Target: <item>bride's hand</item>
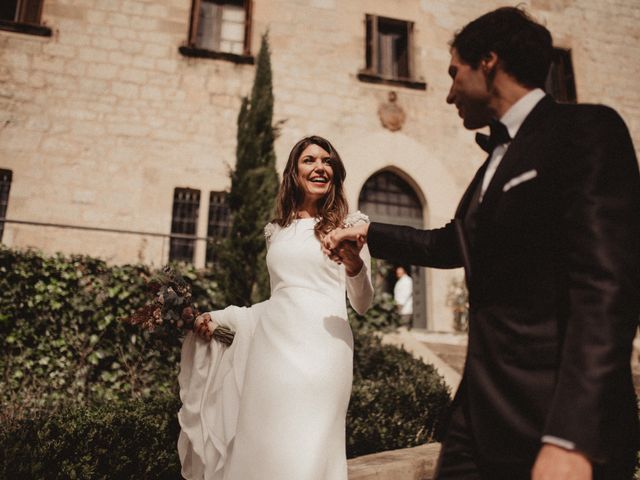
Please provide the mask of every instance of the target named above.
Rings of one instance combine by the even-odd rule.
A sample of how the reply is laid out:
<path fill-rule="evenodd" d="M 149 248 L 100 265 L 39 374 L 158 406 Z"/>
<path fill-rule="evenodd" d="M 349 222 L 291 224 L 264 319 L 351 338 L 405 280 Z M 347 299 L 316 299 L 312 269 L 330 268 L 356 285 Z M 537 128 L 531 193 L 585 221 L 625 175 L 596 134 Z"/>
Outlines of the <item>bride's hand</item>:
<path fill-rule="evenodd" d="M 356 276 L 361 270 L 364 264 L 364 263 L 360 256 L 360 252 L 364 243 L 364 242 L 343 241 L 337 248 L 337 253 L 345 267 L 346 272 L 348 276 Z"/>
<path fill-rule="evenodd" d="M 193 328 L 195 333 L 201 338 L 207 341 L 210 341 L 213 335 L 214 330 L 218 326 L 213 320 L 209 313 L 205 313 L 200 315 L 195 319 Z"/>
<path fill-rule="evenodd" d="M 340 255 L 339 251 L 343 243 L 349 241 L 356 245 L 358 253 L 366 242 L 369 224 L 362 224 L 351 227 L 335 229 L 323 237 L 321 244 L 323 252 L 333 260 L 339 263 L 343 260 Z"/>

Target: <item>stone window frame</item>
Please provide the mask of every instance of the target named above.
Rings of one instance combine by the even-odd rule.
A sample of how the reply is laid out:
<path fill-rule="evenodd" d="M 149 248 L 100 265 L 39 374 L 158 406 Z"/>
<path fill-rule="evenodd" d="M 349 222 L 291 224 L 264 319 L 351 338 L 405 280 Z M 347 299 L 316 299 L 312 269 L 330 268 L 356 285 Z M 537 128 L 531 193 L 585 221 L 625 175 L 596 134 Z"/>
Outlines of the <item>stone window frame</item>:
<path fill-rule="evenodd" d="M 15 0 L 15 7 L 13 7 L 13 19 L 4 18 L 0 18 L 0 30 L 4 30 L 18 33 L 42 36 L 48 37 L 52 36 L 52 29 L 42 23 L 41 19 L 44 0 Z"/>
<path fill-rule="evenodd" d="M 357 77 L 360 81 L 379 84 L 397 86 L 421 90 L 426 90 L 427 85 L 422 79 L 417 77 L 414 55 L 414 22 L 370 14 L 365 14 L 365 68 L 358 72 Z M 396 63 L 396 68 L 401 71 L 396 75 L 387 75 L 382 72 L 379 60 L 381 35 L 382 30 L 394 30 L 403 37 L 405 45 L 403 58 L 393 58 L 392 62 Z"/>
<path fill-rule="evenodd" d="M 254 64 L 254 58 L 251 54 L 250 48 L 251 42 L 253 0 L 242 0 L 245 10 L 245 26 L 243 50 L 242 54 L 233 53 L 222 51 L 216 51 L 204 48 L 197 44 L 198 26 L 200 19 L 201 4 L 206 1 L 218 4 L 222 4 L 237 3 L 232 1 L 218 0 L 192 0 L 190 24 L 188 37 L 186 45 L 180 46 L 178 51 L 183 55 L 189 57 L 218 59 L 228 61 L 239 64 Z"/>
<path fill-rule="evenodd" d="M 176 187 L 174 190 L 172 211 L 171 230 L 169 253 L 169 261 L 184 261 L 193 264 L 197 237 L 197 232 L 200 201 L 200 190 L 196 189 L 181 187 Z"/>
<path fill-rule="evenodd" d="M 566 103 L 577 103 L 577 93 L 575 81 L 575 76 L 573 67 L 571 49 L 555 48 L 554 47 L 552 61 L 545 83 L 545 91 L 553 97 L 556 101 Z"/>
<path fill-rule="evenodd" d="M 217 264 L 216 248 L 220 245 L 221 241 L 229 236 L 231 225 L 231 215 L 230 208 L 228 204 L 228 193 L 225 191 L 210 191 L 207 230 L 207 240 L 205 260 L 205 265 L 210 266 Z"/>
<path fill-rule="evenodd" d="M 4 229 L 4 221 L 3 221 L 6 217 L 9 196 L 12 179 L 13 174 L 11 170 L 4 169 L 0 169 L 0 243 L 2 240 Z"/>

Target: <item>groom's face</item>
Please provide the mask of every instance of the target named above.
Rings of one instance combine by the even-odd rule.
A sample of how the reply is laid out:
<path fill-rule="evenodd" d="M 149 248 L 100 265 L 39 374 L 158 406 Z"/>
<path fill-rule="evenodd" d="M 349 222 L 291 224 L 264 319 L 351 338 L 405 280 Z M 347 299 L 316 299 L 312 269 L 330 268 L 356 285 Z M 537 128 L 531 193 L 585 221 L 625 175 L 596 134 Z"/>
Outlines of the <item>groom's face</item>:
<path fill-rule="evenodd" d="M 486 75 L 479 66 L 475 69 L 461 59 L 457 51 L 454 47 L 451 51 L 451 59 L 448 72 L 452 80 L 452 84 L 447 99 L 447 103 L 455 105 L 459 115 L 463 120 L 464 127 L 468 129 L 477 129 L 487 125 L 491 117 L 488 108 L 490 97 Z"/>

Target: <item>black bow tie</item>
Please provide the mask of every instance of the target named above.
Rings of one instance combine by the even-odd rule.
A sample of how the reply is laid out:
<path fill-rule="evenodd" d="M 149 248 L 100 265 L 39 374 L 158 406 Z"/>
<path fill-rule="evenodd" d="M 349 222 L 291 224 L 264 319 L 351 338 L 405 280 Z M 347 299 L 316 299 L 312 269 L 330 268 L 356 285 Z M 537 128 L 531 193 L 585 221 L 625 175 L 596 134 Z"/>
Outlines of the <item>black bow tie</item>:
<path fill-rule="evenodd" d="M 490 129 L 490 135 L 479 133 L 476 134 L 476 142 L 483 150 L 489 154 L 491 154 L 497 145 L 510 142 L 511 140 L 508 130 L 504 124 L 496 120 L 492 120 L 489 125 Z"/>

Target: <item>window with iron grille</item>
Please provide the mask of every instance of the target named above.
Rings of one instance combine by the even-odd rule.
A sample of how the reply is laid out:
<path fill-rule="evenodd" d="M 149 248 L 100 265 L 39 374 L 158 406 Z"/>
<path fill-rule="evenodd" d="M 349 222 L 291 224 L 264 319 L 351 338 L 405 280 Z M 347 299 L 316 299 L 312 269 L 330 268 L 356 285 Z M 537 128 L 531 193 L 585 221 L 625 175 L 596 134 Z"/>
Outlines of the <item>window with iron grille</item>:
<path fill-rule="evenodd" d="M 200 200 L 200 190 L 185 188 L 175 188 L 174 193 L 171 231 L 172 237 L 170 243 L 169 261 L 178 261 L 193 262 L 195 247 L 198 215 Z M 179 237 L 173 237 L 174 233 L 180 235 Z"/>
<path fill-rule="evenodd" d="M 191 22 L 188 45 L 193 48 L 209 51 L 240 56 L 250 56 L 251 0 L 193 0 Z"/>
<path fill-rule="evenodd" d="M 359 72 L 358 76 L 360 80 L 372 82 L 399 85 L 422 89 L 426 88 L 426 84 L 418 79 L 415 71 L 413 55 L 413 38 L 414 22 L 407 21 L 366 14 L 366 30 L 365 69 Z"/>
<path fill-rule="evenodd" d="M 370 216 L 412 219 L 416 219 L 422 222 L 423 214 L 421 202 L 415 192 L 408 183 L 396 174 L 388 171 L 384 171 L 374 175 L 367 180 L 361 191 L 358 202 L 358 208 Z"/>
<path fill-rule="evenodd" d="M 223 239 L 229 235 L 230 227 L 231 223 L 230 218 L 230 210 L 227 201 L 227 192 L 212 191 L 210 193 L 208 219 L 206 261 L 207 266 L 214 265 L 218 259 L 217 254 L 219 246 Z"/>
<path fill-rule="evenodd" d="M 10 188 L 11 184 L 12 176 L 12 171 L 3 169 L 0 169 L 0 242 L 3 237 L 4 225 L 4 221 L 3 221 L 6 216 Z"/>
<path fill-rule="evenodd" d="M 555 48 L 553 54 L 552 62 L 549 71 L 545 84 L 545 91 L 555 98 L 554 99 L 560 102 L 573 103 L 577 103 L 577 98 L 574 73 L 572 64 L 571 51 L 565 49 Z"/>
<path fill-rule="evenodd" d="M 47 27 L 41 26 L 41 17 L 43 4 L 43 0 L 2 0 L 0 3 L 0 29 L 38 35 L 51 36 L 51 30 Z"/>

